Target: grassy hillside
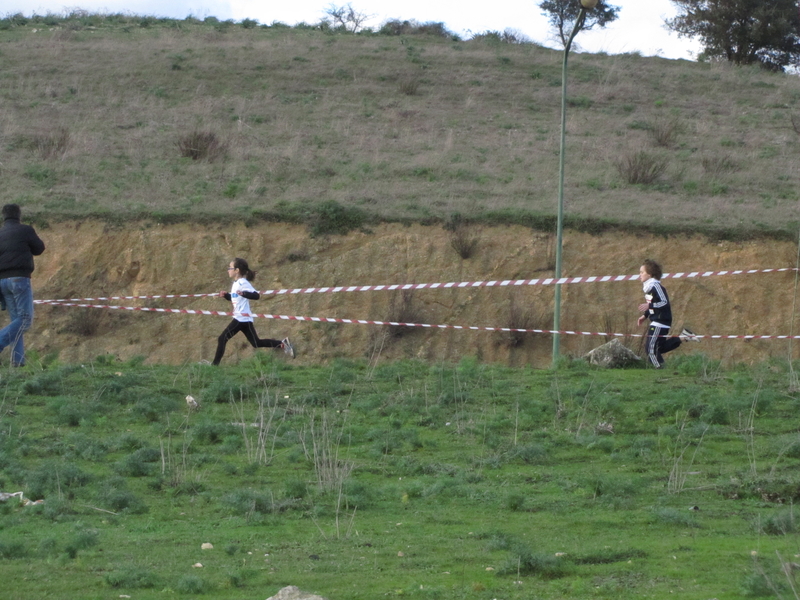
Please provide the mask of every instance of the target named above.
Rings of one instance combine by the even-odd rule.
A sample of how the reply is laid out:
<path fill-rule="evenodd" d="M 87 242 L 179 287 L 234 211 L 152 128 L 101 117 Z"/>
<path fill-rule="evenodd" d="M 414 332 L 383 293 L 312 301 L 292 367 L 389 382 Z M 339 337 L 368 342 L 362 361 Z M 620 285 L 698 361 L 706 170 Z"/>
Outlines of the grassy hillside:
<path fill-rule="evenodd" d="M 455 365 L 405 361 L 380 364 L 339 360 L 328 366 L 301 367 L 261 354 L 236 366 L 149 367 L 105 357 L 76 366 L 31 358 L 26 368 L 4 372 L 0 408 L 0 489 L 44 502 L 24 507 L 15 499 L 0 503 L 0 578 L 5 599 L 54 598 L 264 598 L 291 584 L 333 600 L 389 598 L 503 600 L 606 598 L 616 600 L 671 597 L 734 599 L 752 597 L 796 598 L 781 564 L 791 573 L 798 546 L 798 524 L 792 505 L 800 498 L 797 376 L 780 362 L 727 371 L 701 356 L 674 360 L 660 379 L 648 370 L 596 371 L 577 361 L 548 372 L 488 366 L 466 359 Z M 187 393 L 201 403 L 197 411 L 186 407 Z"/>
<path fill-rule="evenodd" d="M 17 201 L 43 218 L 150 215 L 169 219 L 260 218 L 306 221 L 335 217 L 356 225 L 367 219 L 447 220 L 455 213 L 485 221 L 520 222 L 549 227 L 555 214 L 560 109 L 561 53 L 531 44 L 508 44 L 491 35 L 464 42 L 440 35 L 343 34 L 306 27 L 258 27 L 253 23 L 222 23 L 76 14 L 68 19 L 0 20 L 0 166 L 5 200 Z M 574 54 L 570 60 L 566 204 L 569 221 L 592 229 L 615 224 L 664 230 L 762 232 L 795 237 L 797 225 L 800 78 L 748 68 L 641 57 Z"/>

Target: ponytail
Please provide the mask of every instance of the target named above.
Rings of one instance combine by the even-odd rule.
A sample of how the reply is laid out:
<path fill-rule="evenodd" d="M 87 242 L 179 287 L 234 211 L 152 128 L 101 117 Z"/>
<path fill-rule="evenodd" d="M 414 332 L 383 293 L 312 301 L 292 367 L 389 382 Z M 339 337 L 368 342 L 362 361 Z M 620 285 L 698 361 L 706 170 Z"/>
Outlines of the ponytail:
<path fill-rule="evenodd" d="M 240 274 L 246 279 L 251 282 L 253 281 L 257 273 L 249 268 L 249 266 L 246 260 L 242 258 L 237 257 L 233 261 L 234 268 L 238 269 Z"/>

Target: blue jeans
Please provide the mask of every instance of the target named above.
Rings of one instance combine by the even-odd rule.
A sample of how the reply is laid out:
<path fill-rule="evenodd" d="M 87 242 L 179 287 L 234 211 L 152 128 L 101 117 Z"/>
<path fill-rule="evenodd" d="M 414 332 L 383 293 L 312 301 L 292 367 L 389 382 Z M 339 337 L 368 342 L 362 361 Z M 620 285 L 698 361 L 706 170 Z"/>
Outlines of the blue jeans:
<path fill-rule="evenodd" d="M 5 300 L 10 319 L 10 323 L 0 331 L 0 351 L 11 345 L 11 362 L 13 366 L 22 366 L 25 362 L 24 340 L 23 335 L 32 325 L 34 311 L 33 296 L 30 278 L 24 277 L 0 278 L 0 290 Z"/>

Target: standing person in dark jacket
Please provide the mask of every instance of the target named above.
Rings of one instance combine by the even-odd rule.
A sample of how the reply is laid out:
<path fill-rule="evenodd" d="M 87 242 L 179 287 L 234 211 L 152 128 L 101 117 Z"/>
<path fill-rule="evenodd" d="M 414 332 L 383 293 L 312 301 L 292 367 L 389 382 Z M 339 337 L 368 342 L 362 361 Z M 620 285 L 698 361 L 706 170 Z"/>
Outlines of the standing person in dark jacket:
<path fill-rule="evenodd" d="M 2 208 L 3 225 L 0 229 L 0 291 L 7 307 L 11 322 L 0 331 L 0 351 L 11 345 L 11 366 L 23 366 L 25 362 L 24 340 L 23 335 L 32 325 L 34 309 L 32 288 L 30 280 L 34 267 L 34 257 L 42 254 L 45 249 L 45 245 L 36 233 L 33 227 L 20 223 L 21 209 L 17 204 L 6 204 Z"/>
<path fill-rule="evenodd" d="M 668 336 L 672 321 L 672 315 L 670 302 L 666 289 L 662 286 L 660 281 L 663 274 L 661 266 L 655 261 L 646 259 L 640 268 L 639 277 L 642 282 L 646 301 L 638 306 L 639 312 L 643 313 L 638 320 L 638 325 L 642 325 L 645 319 L 649 319 L 650 323 L 645 339 L 645 347 L 649 360 L 655 368 L 662 368 L 664 360 L 662 355 L 679 347 L 683 341 L 699 341 L 698 337 L 689 330 L 684 328 L 679 336 Z"/>

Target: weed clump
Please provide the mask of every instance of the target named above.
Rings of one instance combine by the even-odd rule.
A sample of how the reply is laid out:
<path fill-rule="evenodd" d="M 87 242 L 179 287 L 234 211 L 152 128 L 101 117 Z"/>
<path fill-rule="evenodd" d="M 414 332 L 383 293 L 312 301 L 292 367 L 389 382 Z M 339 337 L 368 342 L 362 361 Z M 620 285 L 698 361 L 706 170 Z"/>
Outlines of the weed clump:
<path fill-rule="evenodd" d="M 112 571 L 104 576 L 105 583 L 112 588 L 126 588 L 149 589 L 162 585 L 161 578 L 155 573 L 149 569 L 137 567 L 128 567 L 123 569 Z"/>
<path fill-rule="evenodd" d="M 60 492 L 68 489 L 73 490 L 87 485 L 92 479 L 90 475 L 72 463 L 60 463 L 52 461 L 43 464 L 37 469 L 28 472 L 26 476 L 27 498 L 39 499 L 52 492 Z"/>
<path fill-rule="evenodd" d="M 193 160 L 208 160 L 210 163 L 224 156 L 228 149 L 227 144 L 220 140 L 214 132 L 206 131 L 194 131 L 179 138 L 176 143 L 181 156 L 185 158 L 189 158 Z"/>
<path fill-rule="evenodd" d="M 6 541 L 0 540 L 0 559 L 16 559 L 25 558 L 28 554 L 28 550 L 22 542 L 14 541 Z"/>
<path fill-rule="evenodd" d="M 625 153 L 615 161 L 616 168 L 624 181 L 630 184 L 642 184 L 646 185 L 655 183 L 666 171 L 669 164 L 667 158 L 642 150 Z"/>
<path fill-rule="evenodd" d="M 132 492 L 128 490 L 125 480 L 121 477 L 111 477 L 102 484 L 96 496 L 97 501 L 111 510 L 115 512 L 121 512 L 123 511 L 134 514 L 142 514 L 148 512 L 148 508 L 146 504 Z"/>
<path fill-rule="evenodd" d="M 187 575 L 178 580 L 175 587 L 178 592 L 184 594 L 205 594 L 209 589 L 209 585 L 205 580 L 197 576 Z"/>
<path fill-rule="evenodd" d="M 574 572 L 574 564 L 568 557 L 551 554 L 533 553 L 530 549 L 518 545 L 511 550 L 511 555 L 504 565 L 498 571 L 499 575 L 534 575 L 546 580 L 563 578 Z"/>

